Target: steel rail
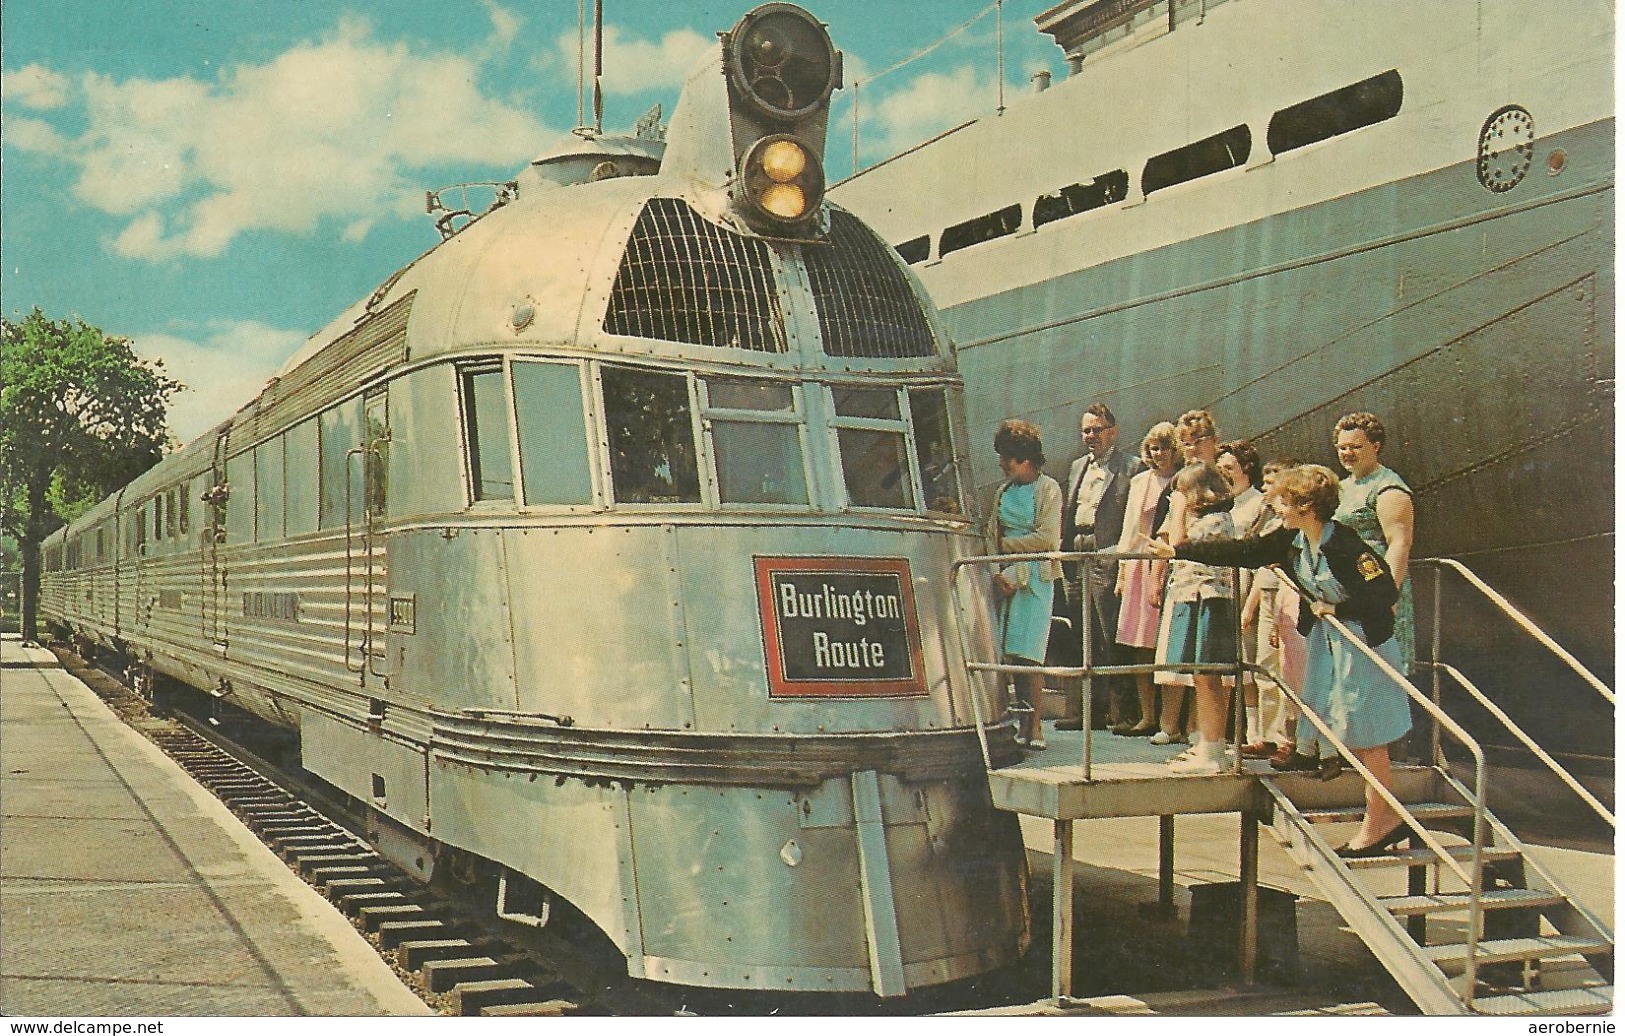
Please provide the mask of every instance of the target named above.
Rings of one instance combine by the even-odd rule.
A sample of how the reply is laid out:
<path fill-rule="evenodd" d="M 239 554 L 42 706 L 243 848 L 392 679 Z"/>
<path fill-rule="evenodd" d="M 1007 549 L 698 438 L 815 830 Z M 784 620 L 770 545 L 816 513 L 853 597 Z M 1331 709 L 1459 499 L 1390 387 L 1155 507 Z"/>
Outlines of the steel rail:
<path fill-rule="evenodd" d="M 1612 827 L 1617 827 L 1615 815 L 1610 811 L 1522 729 L 1517 725 L 1462 672 L 1449 664 L 1440 662 L 1423 663 L 1419 665 L 1427 665 L 1451 676 L 1512 734 L 1517 738 L 1558 777 Z"/>
<path fill-rule="evenodd" d="M 1447 569 L 1456 573 L 1510 618 L 1527 634 L 1555 655 L 1611 704 L 1615 704 L 1615 694 L 1609 687 L 1514 605 L 1460 561 L 1450 558 L 1430 558 L 1413 562 L 1413 567 L 1435 566 L 1435 595 L 1437 600 L 1442 588 L 1442 572 Z"/>

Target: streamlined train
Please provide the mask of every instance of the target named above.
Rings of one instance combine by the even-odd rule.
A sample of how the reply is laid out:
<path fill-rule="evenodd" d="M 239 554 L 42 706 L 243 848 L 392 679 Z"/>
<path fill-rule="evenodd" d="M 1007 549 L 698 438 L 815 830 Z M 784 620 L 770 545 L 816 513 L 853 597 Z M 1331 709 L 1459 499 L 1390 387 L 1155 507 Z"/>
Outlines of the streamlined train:
<path fill-rule="evenodd" d="M 663 148 L 648 140 L 585 134 L 501 186 L 490 210 L 440 222 L 444 238 L 313 337 L 257 398 L 47 541 L 40 614 L 62 634 L 124 654 L 142 683 L 180 681 L 298 733 L 303 767 L 366 806 L 380 848 L 425 881 L 441 868 L 496 876 L 510 915 L 517 899 L 559 897 L 584 913 L 624 952 L 632 976 L 698 986 L 899 993 L 988 971 L 1019 957 L 1029 942 L 1023 847 L 1015 818 L 991 808 L 978 721 L 994 763 L 1016 754 L 1004 708 L 966 669 L 955 631 L 950 562 L 983 550 L 967 505 L 961 384 L 951 346 L 912 272 L 866 224 L 824 199 L 822 157 L 830 95 L 841 83 L 841 58 L 824 27 L 801 8 L 774 2 L 748 12 L 708 53 L 686 84 Z M 989 641 L 986 602 L 973 602 L 976 645 Z"/>

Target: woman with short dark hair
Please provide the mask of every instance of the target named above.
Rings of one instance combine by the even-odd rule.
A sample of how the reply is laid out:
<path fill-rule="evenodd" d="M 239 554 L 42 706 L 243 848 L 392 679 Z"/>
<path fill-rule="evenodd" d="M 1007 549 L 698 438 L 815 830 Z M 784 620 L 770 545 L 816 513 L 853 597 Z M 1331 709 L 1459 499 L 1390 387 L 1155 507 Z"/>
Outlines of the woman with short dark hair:
<path fill-rule="evenodd" d="M 1014 554 L 1050 552 L 1060 550 L 1062 493 L 1057 481 L 1041 472 L 1045 460 L 1038 428 L 1025 421 L 1007 420 L 998 427 L 993 444 L 1006 480 L 996 493 L 987 532 L 994 554 Z M 1042 665 L 1045 660 L 1056 579 L 1062 574 L 1059 561 L 1016 561 L 993 575 L 994 588 L 1000 599 L 1000 652 L 1007 664 Z M 1014 679 L 1018 697 L 1027 708 L 1018 742 L 1034 749 L 1046 748 L 1041 725 L 1042 675 L 1023 672 Z"/>

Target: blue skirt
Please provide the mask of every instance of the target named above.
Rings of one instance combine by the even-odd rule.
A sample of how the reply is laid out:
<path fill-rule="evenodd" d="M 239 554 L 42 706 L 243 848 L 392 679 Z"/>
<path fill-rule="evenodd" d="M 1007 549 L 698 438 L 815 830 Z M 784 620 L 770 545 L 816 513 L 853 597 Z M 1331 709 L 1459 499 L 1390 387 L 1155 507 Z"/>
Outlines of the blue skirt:
<path fill-rule="evenodd" d="M 1055 581 L 1039 579 L 1034 571 L 1030 570 L 1027 584 L 1006 600 L 1002 608 L 1002 627 L 1001 644 L 1005 657 L 1014 657 L 1041 664 L 1045 659 L 1052 615 Z"/>
<path fill-rule="evenodd" d="M 1387 745 L 1405 735 L 1411 728 L 1410 698 L 1365 654 L 1317 619 L 1307 636 L 1307 659 L 1302 699 L 1350 749 L 1366 749 Z M 1391 637 L 1374 650 L 1398 672 L 1405 673 L 1398 638 Z M 1299 718 L 1298 743 L 1303 746 L 1320 741 L 1322 737 L 1307 718 Z M 1345 620 L 1346 626 L 1358 636 L 1365 636 L 1360 622 Z M 1331 755 L 1329 747 L 1320 754 Z"/>
<path fill-rule="evenodd" d="M 1169 664 L 1218 663 L 1233 664 L 1236 660 L 1236 635 L 1233 603 L 1230 598 L 1206 598 L 1195 601 L 1173 603 L 1168 632 L 1165 663 Z"/>

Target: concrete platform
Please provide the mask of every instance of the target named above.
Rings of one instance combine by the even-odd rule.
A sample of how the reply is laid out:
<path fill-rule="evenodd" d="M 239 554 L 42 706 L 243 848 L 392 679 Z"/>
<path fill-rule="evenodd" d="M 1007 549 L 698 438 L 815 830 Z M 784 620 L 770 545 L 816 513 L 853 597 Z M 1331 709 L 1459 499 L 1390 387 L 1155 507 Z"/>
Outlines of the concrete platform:
<path fill-rule="evenodd" d="M 294 874 L 217 801 L 152 744 L 118 719 L 86 686 L 62 670 L 48 650 L 25 648 L 14 635 L 0 639 L 0 1014 L 11 1016 L 359 1016 L 431 1014 L 338 911 Z"/>

